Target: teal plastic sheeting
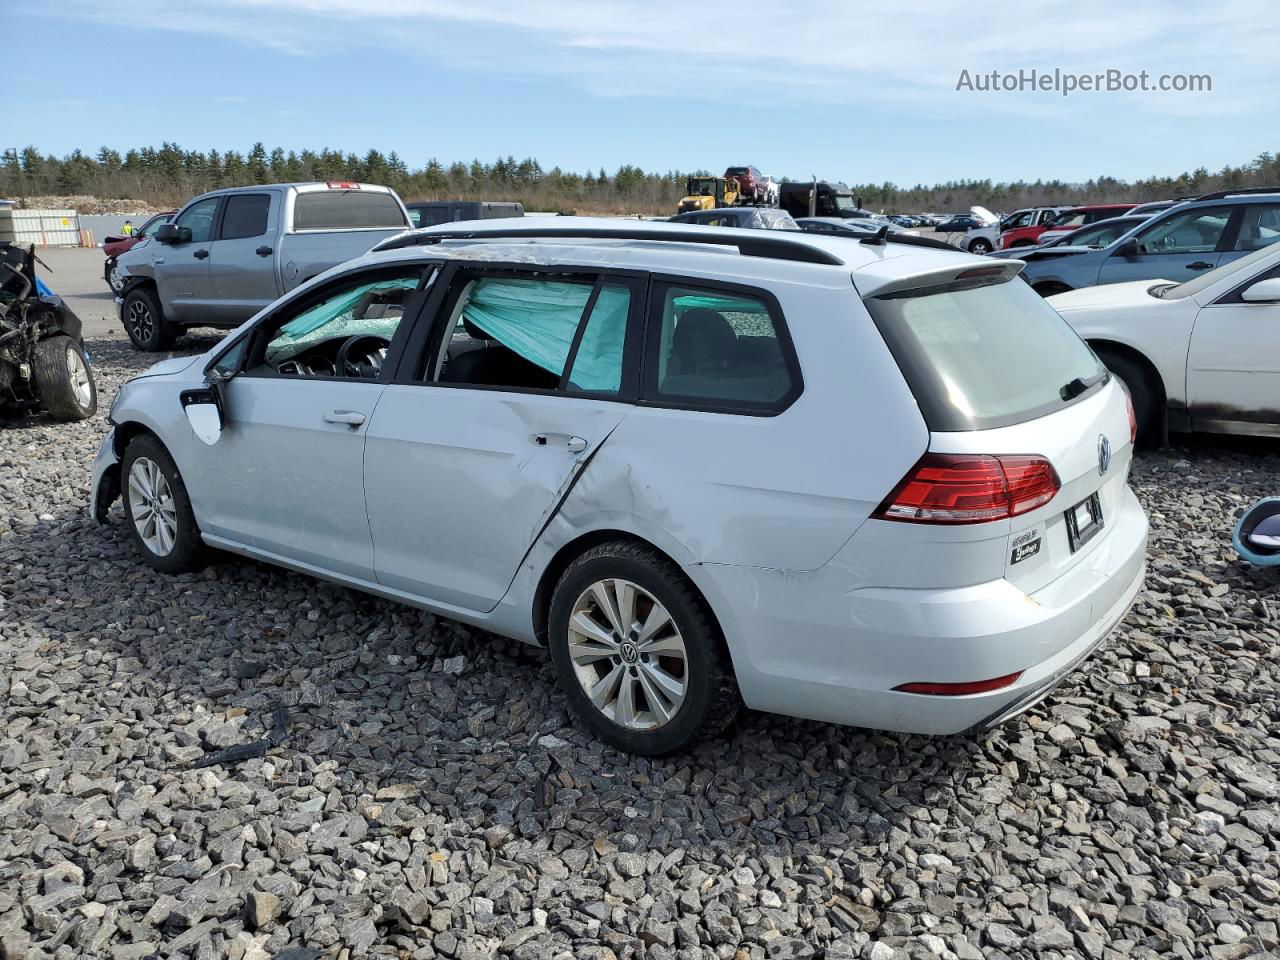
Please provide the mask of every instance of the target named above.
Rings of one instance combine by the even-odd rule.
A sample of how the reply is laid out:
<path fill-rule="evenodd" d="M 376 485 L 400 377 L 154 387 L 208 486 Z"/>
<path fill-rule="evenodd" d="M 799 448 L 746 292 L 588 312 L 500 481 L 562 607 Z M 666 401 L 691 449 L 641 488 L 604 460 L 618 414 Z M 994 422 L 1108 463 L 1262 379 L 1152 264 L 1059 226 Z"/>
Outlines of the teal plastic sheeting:
<path fill-rule="evenodd" d="M 474 284 L 463 312 L 465 319 L 522 357 L 556 375 L 562 375 L 575 333 L 592 290 L 591 284 L 520 279 L 483 278 Z M 571 378 L 572 386 L 581 391 L 616 391 L 620 384 L 622 352 L 630 294 L 626 288 L 606 285 L 597 299 L 579 348 Z"/>
<path fill-rule="evenodd" d="M 298 346 L 343 335 L 374 334 L 393 337 L 402 316 L 398 313 L 378 318 L 354 318 L 354 309 L 365 294 L 375 290 L 415 290 L 420 279 L 417 275 L 365 284 L 310 308 L 282 326 L 267 348 L 267 359 L 272 361 L 284 352 L 295 353 Z"/>

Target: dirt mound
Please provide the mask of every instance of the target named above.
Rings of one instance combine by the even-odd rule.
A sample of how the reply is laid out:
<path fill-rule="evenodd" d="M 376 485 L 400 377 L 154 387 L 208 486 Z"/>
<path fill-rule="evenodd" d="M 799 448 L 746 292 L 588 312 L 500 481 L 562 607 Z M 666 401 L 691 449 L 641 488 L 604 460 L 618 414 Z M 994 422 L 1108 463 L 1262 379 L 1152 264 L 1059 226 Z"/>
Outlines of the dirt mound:
<path fill-rule="evenodd" d="M 27 197 L 23 200 L 13 197 L 19 206 L 31 209 L 74 209 L 82 215 L 115 214 L 121 215 L 144 214 L 157 212 L 161 209 L 143 201 L 128 199 L 104 199 L 89 195 L 71 195 L 65 196 L 48 195 Z"/>

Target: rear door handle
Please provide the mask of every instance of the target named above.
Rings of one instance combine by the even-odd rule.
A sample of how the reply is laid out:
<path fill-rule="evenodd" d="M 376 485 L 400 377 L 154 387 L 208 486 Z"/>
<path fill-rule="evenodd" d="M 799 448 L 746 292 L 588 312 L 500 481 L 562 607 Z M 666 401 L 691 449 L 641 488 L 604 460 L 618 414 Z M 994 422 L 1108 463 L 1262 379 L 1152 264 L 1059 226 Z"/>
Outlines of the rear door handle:
<path fill-rule="evenodd" d="M 355 411 L 345 410 L 334 410 L 323 414 L 322 418 L 325 422 L 339 424 L 337 423 L 345 424 L 353 428 L 356 428 L 365 422 L 366 418 L 364 414 Z"/>
<path fill-rule="evenodd" d="M 194 258 L 203 260 L 209 256 L 209 253 L 207 249 L 199 249 L 194 252 L 193 255 Z"/>
<path fill-rule="evenodd" d="M 258 247 L 255 251 L 257 255 L 264 257 L 271 255 L 273 252 L 273 248 L 267 245 L 263 245 Z"/>
<path fill-rule="evenodd" d="M 1211 263 L 1204 261 L 1197 261 L 1186 265 L 1188 269 L 1199 270 L 1211 269 L 1214 265 Z"/>

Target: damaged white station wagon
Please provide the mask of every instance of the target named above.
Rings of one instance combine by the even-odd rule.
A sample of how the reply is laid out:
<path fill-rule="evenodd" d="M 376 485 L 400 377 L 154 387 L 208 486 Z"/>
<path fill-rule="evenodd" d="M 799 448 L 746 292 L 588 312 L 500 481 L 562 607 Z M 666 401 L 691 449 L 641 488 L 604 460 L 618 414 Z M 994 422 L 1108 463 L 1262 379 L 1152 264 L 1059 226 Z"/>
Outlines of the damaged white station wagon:
<path fill-rule="evenodd" d="M 987 727 L 1028 708 L 1085 658 L 1121 620 L 1143 582 L 1147 519 L 1127 484 L 1134 428 L 1124 391 L 1060 317 L 1016 275 L 1022 264 L 978 259 L 923 238 L 851 238 L 574 218 L 536 227 L 523 220 L 447 226 L 404 234 L 306 284 L 269 307 L 205 355 L 166 361 L 131 381 L 119 393 L 93 473 L 92 512 L 102 522 L 119 493 L 143 558 L 160 571 L 192 570 L 211 546 L 283 565 L 549 648 L 566 697 L 578 715 L 609 743 L 646 755 L 677 750 L 728 725 L 740 706 L 881 729 L 943 734 Z"/>

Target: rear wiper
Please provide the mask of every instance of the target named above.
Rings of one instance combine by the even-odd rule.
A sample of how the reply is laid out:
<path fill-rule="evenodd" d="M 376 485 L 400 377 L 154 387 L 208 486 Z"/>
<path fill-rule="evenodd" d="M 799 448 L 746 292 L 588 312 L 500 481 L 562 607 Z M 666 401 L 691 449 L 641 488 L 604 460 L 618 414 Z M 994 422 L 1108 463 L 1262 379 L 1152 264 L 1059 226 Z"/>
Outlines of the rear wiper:
<path fill-rule="evenodd" d="M 1061 387 L 1059 392 L 1063 401 L 1069 401 L 1087 391 L 1091 385 L 1087 383 L 1082 379 L 1077 377 Z"/>

